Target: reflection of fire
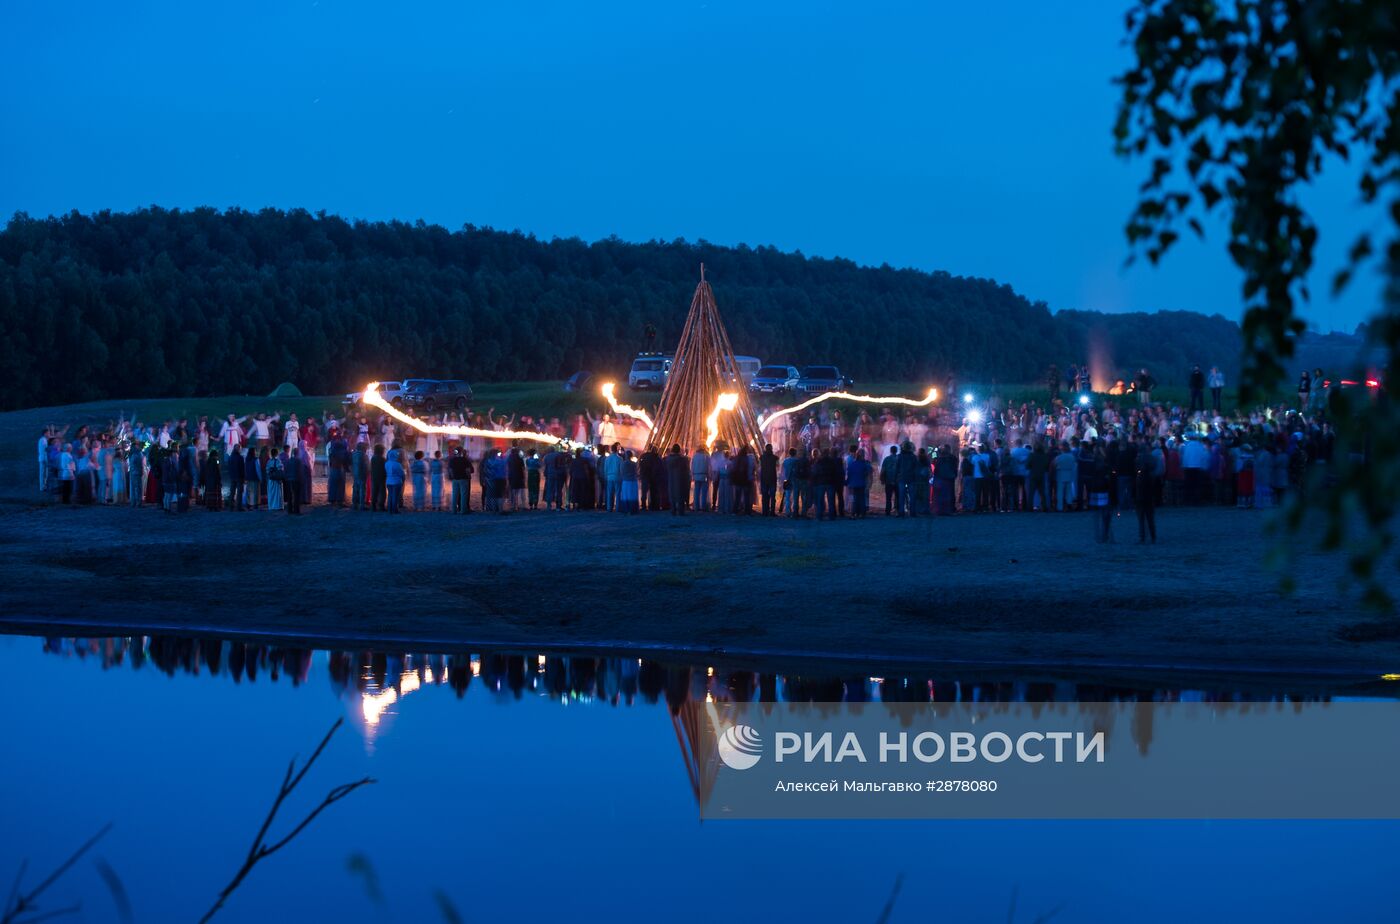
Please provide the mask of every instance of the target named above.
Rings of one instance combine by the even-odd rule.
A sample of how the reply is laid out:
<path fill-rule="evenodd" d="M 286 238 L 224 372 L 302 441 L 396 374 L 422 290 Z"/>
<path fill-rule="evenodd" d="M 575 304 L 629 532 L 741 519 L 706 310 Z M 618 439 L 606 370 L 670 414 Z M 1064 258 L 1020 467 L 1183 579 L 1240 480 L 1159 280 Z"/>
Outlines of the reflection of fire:
<path fill-rule="evenodd" d="M 390 687 L 378 693 L 363 693 L 361 705 L 362 713 L 367 726 L 377 726 L 382 716 L 399 698 L 398 692 L 394 688 Z"/>
<path fill-rule="evenodd" d="M 430 424 L 422 420 L 411 416 L 394 407 L 383 399 L 378 390 L 379 382 L 373 382 L 365 387 L 362 398 L 363 403 L 376 408 L 421 432 L 468 437 L 484 437 L 490 439 L 522 439 L 551 444 L 562 443 L 569 444 L 569 440 L 564 440 L 549 434 L 529 431 L 492 430 L 454 424 Z"/>
<path fill-rule="evenodd" d="M 719 395 L 714 410 L 707 416 L 706 421 L 707 434 L 705 444 L 707 449 L 712 448 L 715 441 L 718 437 L 718 424 L 719 416 L 722 411 L 733 411 L 737 405 L 739 394 L 732 392 L 724 392 Z"/>
<path fill-rule="evenodd" d="M 763 420 L 760 425 L 760 430 L 765 431 L 775 421 L 781 417 L 793 414 L 826 400 L 835 399 L 869 403 L 892 404 L 899 404 L 917 407 L 930 405 L 938 398 L 937 388 L 931 388 L 925 398 L 917 400 L 896 396 L 884 396 L 856 395 L 845 392 L 826 392 L 792 407 L 780 409 Z"/>
<path fill-rule="evenodd" d="M 400 699 L 420 689 L 423 683 L 416 670 L 405 669 L 400 674 L 395 685 L 387 686 L 377 692 L 361 691 L 361 711 L 367 727 L 371 729 L 379 725 L 382 718 Z M 434 683 L 434 677 L 432 668 L 425 668 L 427 683 Z"/>
<path fill-rule="evenodd" d="M 619 403 L 615 397 L 615 383 L 609 382 L 602 386 L 601 393 L 609 403 L 613 411 L 619 415 L 631 417 L 640 421 L 650 430 L 654 428 L 654 423 L 648 414 L 643 410 L 635 408 L 629 405 Z"/>

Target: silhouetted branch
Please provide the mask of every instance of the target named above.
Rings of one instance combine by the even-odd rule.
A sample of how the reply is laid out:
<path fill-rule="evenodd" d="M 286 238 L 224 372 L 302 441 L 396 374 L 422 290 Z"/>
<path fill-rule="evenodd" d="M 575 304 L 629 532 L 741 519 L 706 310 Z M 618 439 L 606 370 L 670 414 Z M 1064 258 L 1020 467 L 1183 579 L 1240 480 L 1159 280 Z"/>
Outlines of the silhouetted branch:
<path fill-rule="evenodd" d="M 904 877 L 902 872 L 896 875 L 893 885 L 892 890 L 877 920 L 876 924 L 887 924 L 892 915 L 897 898 L 902 888 Z"/>
<path fill-rule="evenodd" d="M 38 914 L 37 901 L 41 894 L 64 874 L 89 850 L 110 831 L 113 826 L 109 823 L 82 845 L 33 889 L 26 893 L 21 893 L 20 884 L 27 867 L 27 861 L 22 862 L 5 905 L 3 914 L 0 918 L 0 924 L 31 924 L 66 914 L 76 913 L 79 909 L 79 904 Z M 21 919 L 22 915 L 30 915 Z"/>
<path fill-rule="evenodd" d="M 305 829 L 323 810 L 344 798 L 360 787 L 377 781 L 368 777 L 334 787 L 312 811 L 283 838 L 269 846 L 266 841 L 267 834 L 283 803 L 299 785 L 343 722 L 343 719 L 337 719 L 305 764 L 297 772 L 295 757 L 289 764 L 278 792 L 240 868 L 229 883 L 219 894 L 213 905 L 200 920 L 200 924 L 205 924 L 223 907 L 229 897 L 243 882 L 258 862 L 284 847 Z"/>

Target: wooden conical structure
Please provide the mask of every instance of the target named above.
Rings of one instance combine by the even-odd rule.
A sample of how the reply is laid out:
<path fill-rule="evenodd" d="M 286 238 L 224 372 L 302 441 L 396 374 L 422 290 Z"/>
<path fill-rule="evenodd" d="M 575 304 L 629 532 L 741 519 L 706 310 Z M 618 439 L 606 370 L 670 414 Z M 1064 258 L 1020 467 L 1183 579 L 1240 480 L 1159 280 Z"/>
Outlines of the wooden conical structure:
<path fill-rule="evenodd" d="M 701 274 L 672 364 L 647 447 L 664 454 L 677 443 L 686 454 L 705 444 L 707 435 L 707 418 L 713 413 L 721 393 L 736 393 L 737 399 L 733 410 L 719 412 L 716 446 L 722 443 L 730 450 L 744 444 L 756 450 L 762 447 L 761 431 L 710 286 L 705 279 L 703 264 Z"/>

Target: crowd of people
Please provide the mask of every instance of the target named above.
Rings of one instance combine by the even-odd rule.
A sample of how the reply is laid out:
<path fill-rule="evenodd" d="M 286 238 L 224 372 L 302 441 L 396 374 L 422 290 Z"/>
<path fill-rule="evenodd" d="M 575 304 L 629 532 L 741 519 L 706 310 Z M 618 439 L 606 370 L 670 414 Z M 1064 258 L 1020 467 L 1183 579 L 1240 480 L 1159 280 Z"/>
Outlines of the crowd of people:
<path fill-rule="evenodd" d="M 46 427 L 38 442 L 39 487 L 65 504 L 151 505 L 175 515 L 189 509 L 299 512 L 312 501 L 357 510 L 483 512 L 582 511 L 712 513 L 831 520 L 868 517 L 873 506 L 891 518 L 1025 512 L 1092 512 L 1096 539 L 1111 542 L 1115 514 L 1136 513 L 1140 541 L 1155 542 L 1157 507 L 1210 504 L 1266 509 L 1307 484 L 1309 470 L 1331 462 L 1335 439 L 1320 370 L 1304 378 L 1297 406 L 1262 407 L 1227 415 L 1222 411 L 1220 373 L 1191 370 L 1189 405 L 1151 402 L 1152 382 L 1145 369 L 1134 379 L 1134 398 L 1090 394 L 1079 370 L 1072 366 L 1074 393 L 1063 395 L 1053 369 L 1045 400 L 1010 405 L 998 395 L 961 395 L 950 378 L 940 404 L 896 410 L 857 408 L 848 419 L 839 406 L 817 404 L 808 415 L 780 415 L 764 430 L 764 447 L 646 447 L 646 426 L 627 418 L 581 413 L 566 425 L 556 418 L 460 414 L 432 418 L 434 423 L 467 423 L 488 431 L 539 432 L 544 440 L 446 436 L 420 431 L 386 414 L 298 419 L 296 414 L 229 415 L 221 421 L 179 419 L 152 425 L 122 418 L 104 429 Z"/>

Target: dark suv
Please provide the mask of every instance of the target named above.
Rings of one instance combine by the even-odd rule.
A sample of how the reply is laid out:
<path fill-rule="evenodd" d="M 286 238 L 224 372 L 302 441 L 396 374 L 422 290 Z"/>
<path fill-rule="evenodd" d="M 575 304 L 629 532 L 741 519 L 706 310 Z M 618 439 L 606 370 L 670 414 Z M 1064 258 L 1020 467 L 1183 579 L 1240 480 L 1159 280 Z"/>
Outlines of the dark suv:
<path fill-rule="evenodd" d="M 807 366 L 802 369 L 801 374 L 796 386 L 798 392 L 809 395 L 815 395 L 830 391 L 841 391 L 850 387 L 854 384 L 851 379 L 842 375 L 836 366 Z"/>
<path fill-rule="evenodd" d="M 749 387 L 751 392 L 763 394 L 786 394 L 796 386 L 799 379 L 799 373 L 795 367 L 788 365 L 767 365 L 759 369 L 750 382 Z"/>
<path fill-rule="evenodd" d="M 463 380 L 441 380 L 441 381 L 419 383 L 402 395 L 403 405 L 407 408 L 427 413 L 433 413 L 451 408 L 460 411 L 465 410 L 473 395 L 471 386 Z"/>

